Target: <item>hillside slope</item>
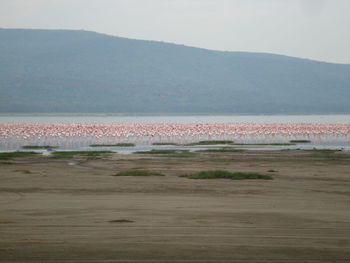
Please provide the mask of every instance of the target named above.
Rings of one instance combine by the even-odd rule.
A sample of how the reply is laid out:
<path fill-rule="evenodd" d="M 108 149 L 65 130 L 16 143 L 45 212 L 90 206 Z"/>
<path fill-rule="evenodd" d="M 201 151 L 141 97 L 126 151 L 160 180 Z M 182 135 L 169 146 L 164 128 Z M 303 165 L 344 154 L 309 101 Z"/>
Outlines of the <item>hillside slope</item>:
<path fill-rule="evenodd" d="M 333 64 L 270 54 L 235 52 L 222 52 L 152 41 L 135 40 L 105 35 L 87 31 L 57 30 L 0 29 L 0 112 L 107 112 L 124 113 L 128 112 L 149 113 L 337 113 L 350 113 L 350 65 Z"/>

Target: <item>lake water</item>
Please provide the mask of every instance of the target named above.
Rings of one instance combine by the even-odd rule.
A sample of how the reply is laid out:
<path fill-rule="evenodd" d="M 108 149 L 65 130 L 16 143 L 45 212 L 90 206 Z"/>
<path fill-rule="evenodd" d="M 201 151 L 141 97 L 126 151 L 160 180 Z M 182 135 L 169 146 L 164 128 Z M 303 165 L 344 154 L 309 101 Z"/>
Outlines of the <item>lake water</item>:
<path fill-rule="evenodd" d="M 197 136 L 196 139 L 184 136 L 180 138 L 163 137 L 157 136 L 153 137 L 147 136 L 142 138 L 130 137 L 101 137 L 97 141 L 95 137 L 66 137 L 62 138 L 52 137 L 52 138 L 36 136 L 30 138 L 6 137 L 0 137 L 0 151 L 10 151 L 21 150 L 22 145 L 58 145 L 61 150 L 108 150 L 117 151 L 123 153 L 129 153 L 135 151 L 155 149 L 180 149 L 184 147 L 170 146 L 155 146 L 151 144 L 154 142 L 163 142 L 188 143 L 192 141 L 205 140 L 233 140 L 239 143 L 273 143 L 275 142 L 284 143 L 291 139 L 310 139 L 312 143 L 304 144 L 299 144 L 292 146 L 240 146 L 239 148 L 272 150 L 275 149 L 297 149 L 328 148 L 337 149 L 342 148 L 346 150 L 350 150 L 350 134 L 339 136 L 327 136 L 312 135 L 306 137 L 260 136 L 227 136 L 223 135 L 217 136 Z M 269 123 L 286 124 L 303 123 L 314 124 L 318 123 L 339 124 L 350 124 L 350 114 L 338 115 L 219 115 L 167 116 L 136 116 L 114 115 L 98 115 L 0 115 L 0 126 L 4 123 L 37 123 L 97 123 L 95 124 L 124 123 L 174 123 L 187 124 L 194 123 L 198 124 L 203 123 L 246 123 L 250 124 L 255 123 Z M 134 147 L 89 147 L 90 144 L 98 143 L 107 144 L 121 142 L 131 142 L 137 145 Z M 191 150 L 203 149 L 203 146 L 185 148 Z"/>
<path fill-rule="evenodd" d="M 142 123 L 217 123 L 247 122 L 250 123 L 350 123 L 350 114 L 345 114 L 341 115 L 204 115 L 182 116 L 134 116 L 112 115 L 0 115 L 0 123 L 9 122 L 38 122 L 55 123 L 59 122 L 70 123 L 88 123 L 92 122 L 99 123 L 110 123 L 114 122 L 119 123 L 131 123 L 129 122 Z"/>

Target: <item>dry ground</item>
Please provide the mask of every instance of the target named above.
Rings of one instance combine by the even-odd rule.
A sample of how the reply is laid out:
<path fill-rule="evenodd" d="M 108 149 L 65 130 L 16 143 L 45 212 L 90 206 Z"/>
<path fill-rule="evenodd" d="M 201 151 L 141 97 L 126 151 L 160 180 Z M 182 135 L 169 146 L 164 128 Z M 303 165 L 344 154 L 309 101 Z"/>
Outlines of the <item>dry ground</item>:
<path fill-rule="evenodd" d="M 188 158 L 136 155 L 122 155 L 114 154 L 107 158 L 91 160 L 81 157 L 69 159 L 55 159 L 39 156 L 0 161 L 0 262 L 203 262 L 350 262 L 350 158 L 335 158 L 311 157 L 310 153 L 302 151 L 249 151 L 244 153 L 201 153 Z M 215 169 L 257 172 L 273 175 L 274 180 L 247 180 L 237 181 L 224 179 L 206 180 L 193 180 L 177 176 L 197 171 Z M 116 172 L 129 169 L 147 169 L 164 173 L 166 177 L 112 177 Z M 272 169 L 276 172 L 267 172 Z"/>

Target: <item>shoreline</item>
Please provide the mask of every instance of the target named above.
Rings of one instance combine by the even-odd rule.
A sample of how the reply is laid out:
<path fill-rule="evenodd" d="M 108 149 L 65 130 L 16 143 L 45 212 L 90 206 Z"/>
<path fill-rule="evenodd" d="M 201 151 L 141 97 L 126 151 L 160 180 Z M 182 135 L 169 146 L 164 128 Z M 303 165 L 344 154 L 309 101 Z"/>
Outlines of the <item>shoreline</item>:
<path fill-rule="evenodd" d="M 103 156 L 93 156 L 75 155 L 69 158 L 53 158 L 42 156 L 29 156 L 0 161 L 0 262 L 128 262 L 332 262 L 348 262 L 350 253 L 350 230 L 349 226 L 350 210 L 350 154 L 346 152 L 274 151 L 251 151 L 241 152 L 210 153 L 202 152 L 187 156 L 162 154 L 153 155 L 135 154 L 126 155 L 114 153 Z M 272 176 L 273 180 L 188 179 L 180 176 L 204 170 L 222 170 L 236 172 L 253 172 Z M 166 176 L 111 176 L 124 170 L 147 170 L 162 173 Z"/>

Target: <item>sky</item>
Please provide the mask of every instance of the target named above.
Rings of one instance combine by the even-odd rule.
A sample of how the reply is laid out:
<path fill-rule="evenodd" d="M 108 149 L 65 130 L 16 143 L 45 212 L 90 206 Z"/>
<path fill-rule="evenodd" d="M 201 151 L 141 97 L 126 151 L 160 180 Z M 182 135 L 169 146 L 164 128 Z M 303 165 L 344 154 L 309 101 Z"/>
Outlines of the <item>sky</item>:
<path fill-rule="evenodd" d="M 234 51 L 263 52 L 279 54 L 330 62 L 350 64 L 350 0 L 0 0 L 0 27 L 5 28 L 71 29 L 84 29 L 117 36 L 139 39 L 162 41 L 217 50 Z"/>

